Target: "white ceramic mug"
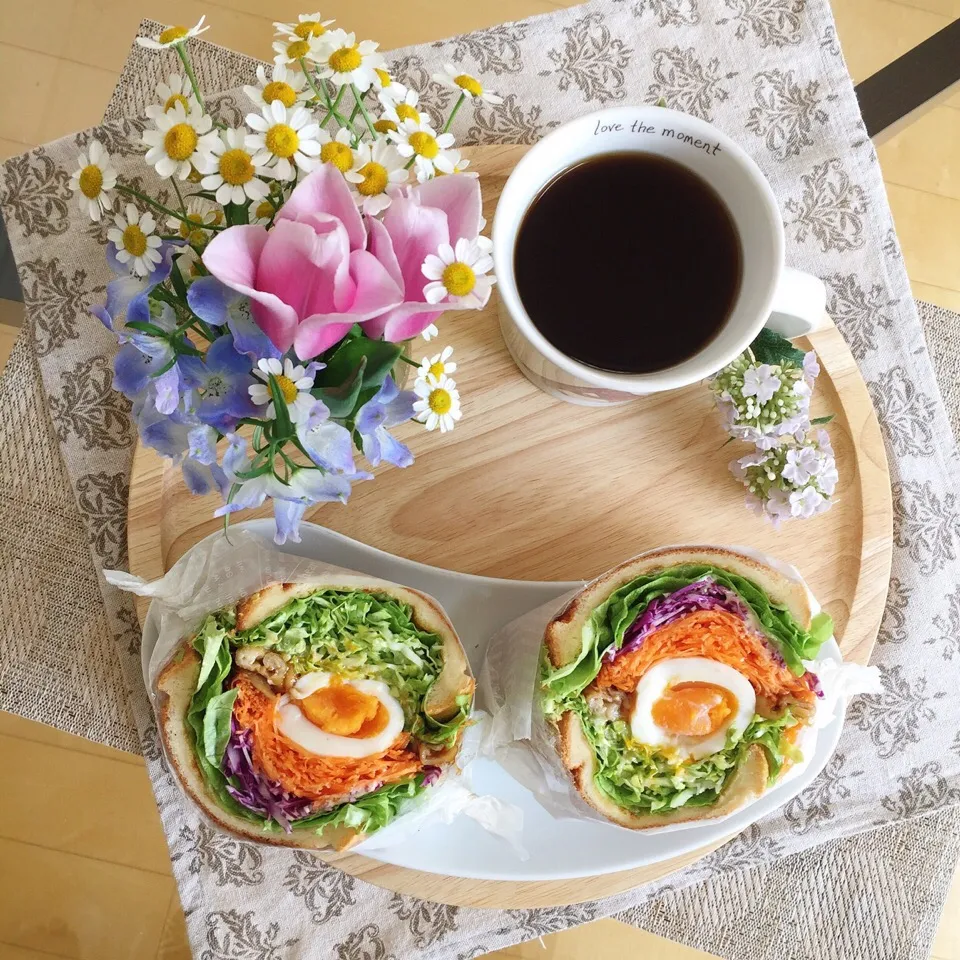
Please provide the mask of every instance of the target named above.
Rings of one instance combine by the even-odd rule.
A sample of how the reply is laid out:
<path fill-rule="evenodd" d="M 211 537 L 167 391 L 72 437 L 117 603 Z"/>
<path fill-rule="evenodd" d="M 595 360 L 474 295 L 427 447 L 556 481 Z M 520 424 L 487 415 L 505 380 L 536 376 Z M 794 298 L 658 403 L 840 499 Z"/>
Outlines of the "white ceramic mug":
<path fill-rule="evenodd" d="M 507 347 L 524 375 L 540 388 L 563 400 L 588 405 L 622 403 L 642 395 L 681 387 L 710 376 L 743 352 L 765 325 L 788 337 L 803 336 L 821 323 L 825 307 L 825 288 L 819 279 L 784 266 L 784 231 L 780 211 L 770 186 L 753 160 L 725 134 L 699 118 L 663 108 L 645 106 L 612 108 L 585 115 L 551 132 L 524 155 L 505 183 L 493 222 L 493 255 L 498 282 L 501 328 Z M 628 151 L 652 153 L 680 162 L 706 180 L 722 198 L 734 219 L 741 241 L 743 271 L 739 294 L 724 326 L 716 336 L 694 356 L 667 369 L 639 374 L 608 372 L 576 361 L 553 346 L 532 322 L 518 295 L 514 267 L 515 242 L 526 211 L 542 189 L 561 172 L 593 156 Z"/>

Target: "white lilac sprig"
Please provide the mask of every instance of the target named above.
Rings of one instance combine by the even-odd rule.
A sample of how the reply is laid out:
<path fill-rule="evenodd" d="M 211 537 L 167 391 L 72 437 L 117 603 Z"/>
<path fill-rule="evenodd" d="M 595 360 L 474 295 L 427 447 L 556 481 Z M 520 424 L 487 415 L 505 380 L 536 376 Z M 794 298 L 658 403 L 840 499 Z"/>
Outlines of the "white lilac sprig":
<path fill-rule="evenodd" d="M 747 502 L 757 513 L 771 519 L 776 526 L 783 520 L 795 518 L 807 519 L 825 511 L 831 506 L 838 479 L 835 458 L 827 432 L 822 429 L 809 431 L 802 440 L 765 450 L 759 449 L 730 463 L 730 471 L 743 483 L 747 493 Z"/>
<path fill-rule="evenodd" d="M 787 360 L 777 363 L 759 363 L 752 350 L 748 349 L 720 371 L 709 383 L 722 417 L 724 427 L 732 438 L 752 443 L 762 449 L 771 449 L 787 436 L 802 435 L 809 422 L 809 406 L 815 374 L 809 374 L 817 360 L 812 353 L 806 355 L 802 364 Z"/>

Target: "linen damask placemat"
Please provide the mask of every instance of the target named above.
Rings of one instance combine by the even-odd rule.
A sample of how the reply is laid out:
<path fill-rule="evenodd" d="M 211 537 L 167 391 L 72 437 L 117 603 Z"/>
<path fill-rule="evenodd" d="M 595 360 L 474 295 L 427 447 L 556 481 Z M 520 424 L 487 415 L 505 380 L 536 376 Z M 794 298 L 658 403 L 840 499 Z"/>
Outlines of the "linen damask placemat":
<path fill-rule="evenodd" d="M 768 175 L 786 213 L 791 264 L 827 278 L 831 312 L 847 337 L 877 402 L 888 445 L 896 506 L 894 581 L 875 660 L 885 675 L 885 694 L 856 703 L 837 754 L 821 778 L 786 808 L 689 870 L 620 897 L 555 910 L 485 911 L 452 908 L 390 894 L 350 878 L 308 856 L 261 850 L 211 831 L 183 803 L 161 761 L 138 671 L 136 622 L 128 601 L 100 583 L 116 645 L 111 653 L 102 609 L 90 592 L 99 567 L 124 565 L 124 511 L 132 441 L 123 400 L 110 391 L 109 360 L 115 345 L 82 311 L 108 278 L 94 228 L 80 217 L 66 187 L 67 171 L 88 132 L 8 161 L 1 200 L 20 270 L 37 360 L 21 339 L 0 389 L 0 439 L 18 453 L 3 464 L 4 519 L 26 523 L 45 509 L 63 517 L 63 529 L 51 528 L 46 555 L 4 522 L 4 583 L 36 578 L 38 598 L 7 597 L 28 628 L 4 637 L 3 705 L 29 711 L 27 688 L 49 709 L 64 698 L 64 679 L 86 692 L 76 713 L 40 713 L 69 729 L 128 747 L 139 739 L 153 779 L 194 947 L 203 957 L 466 957 L 617 911 L 626 919 L 730 956 L 781 956 L 786 926 L 791 956 L 921 956 L 929 944 L 953 860 L 960 794 L 960 745 L 950 742 L 960 709 L 952 700 L 960 632 L 954 448 L 903 269 L 873 147 L 866 137 L 826 3 L 774 0 L 762 6 L 731 0 L 721 9 L 700 0 L 611 0 L 394 53 L 398 77 L 437 97 L 428 76 L 446 60 L 462 63 L 505 97 L 503 105 L 462 111 L 454 130 L 462 142 L 530 142 L 572 115 L 606 104 L 657 99 L 714 121 L 738 138 Z M 127 139 L 141 124 L 123 117 L 140 109 L 173 63 L 135 48 L 109 108 L 111 123 L 96 131 L 126 171 L 141 170 Z M 252 76 L 254 62 L 200 42 L 195 53 L 204 88 L 224 90 Z M 246 108 L 241 94 L 229 94 L 220 105 L 233 123 Z M 74 632 L 62 629 L 63 601 L 77 596 Z M 931 331 L 955 322 L 952 315 L 932 310 Z M 120 703 L 124 687 L 129 694 L 137 732 Z M 932 596 L 924 581 L 934 574 L 945 587 Z M 866 826 L 909 821 L 855 838 Z M 84 527 L 92 552 L 77 555 Z M 67 472 L 55 461 L 58 442 Z"/>

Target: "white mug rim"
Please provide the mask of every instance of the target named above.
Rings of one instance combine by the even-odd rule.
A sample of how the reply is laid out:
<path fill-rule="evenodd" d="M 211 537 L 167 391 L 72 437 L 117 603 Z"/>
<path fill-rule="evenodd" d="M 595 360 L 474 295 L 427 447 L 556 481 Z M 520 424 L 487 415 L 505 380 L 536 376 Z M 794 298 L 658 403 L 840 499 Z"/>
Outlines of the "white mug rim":
<path fill-rule="evenodd" d="M 732 139 L 713 125 L 695 116 L 666 108 L 648 105 L 611 107 L 582 115 L 552 131 L 532 146 L 521 158 L 505 182 L 493 219 L 492 240 L 498 295 L 517 328 L 536 351 L 565 372 L 594 386 L 638 394 L 678 388 L 707 378 L 735 359 L 758 334 L 768 319 L 784 267 L 785 235 L 779 206 L 768 181 L 753 159 Z M 774 271 L 768 275 L 755 321 L 739 342 L 721 353 L 708 354 L 710 343 L 693 356 L 671 367 L 647 373 L 630 374 L 608 371 L 581 363 L 556 348 L 536 327 L 523 305 L 516 287 L 514 271 L 514 253 L 518 230 L 514 229 L 505 234 L 501 204 L 512 180 L 516 183 L 518 178 L 558 141 L 568 135 L 571 125 L 597 121 L 615 122 L 617 117 L 633 120 L 642 119 L 647 115 L 662 120 L 669 117 L 685 125 L 690 131 L 718 141 L 726 153 L 747 171 L 772 229 Z M 578 162 L 593 156 L 630 151 L 629 147 L 585 152 Z M 524 214 L 545 183 L 541 184 L 523 203 Z"/>

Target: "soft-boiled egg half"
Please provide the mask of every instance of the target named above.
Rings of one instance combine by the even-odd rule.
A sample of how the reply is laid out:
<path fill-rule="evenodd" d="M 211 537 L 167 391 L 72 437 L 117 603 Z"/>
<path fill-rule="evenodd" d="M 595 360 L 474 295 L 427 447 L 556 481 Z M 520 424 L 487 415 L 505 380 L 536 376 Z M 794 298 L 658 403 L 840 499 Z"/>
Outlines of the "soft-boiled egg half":
<path fill-rule="evenodd" d="M 642 677 L 636 689 L 630 725 L 633 738 L 643 745 L 676 751 L 693 759 L 700 759 L 723 749 L 730 731 L 742 733 L 754 717 L 756 701 L 755 691 L 748 679 L 730 666 L 705 658 L 693 657 L 664 660 L 653 665 Z"/>
<path fill-rule="evenodd" d="M 281 696 L 276 705 L 275 722 L 278 730 L 305 750 L 319 756 L 359 758 L 380 754 L 386 751 L 403 730 L 404 716 L 401 705 L 392 695 L 387 685 L 380 681 L 343 678 L 318 670 L 300 677 L 287 695 Z"/>

